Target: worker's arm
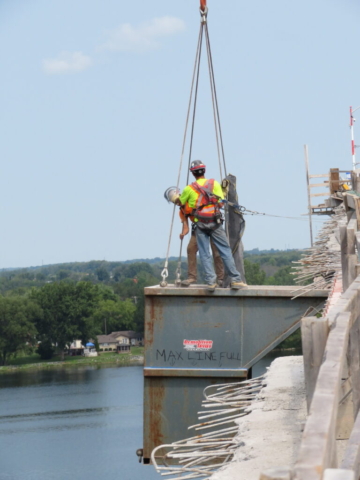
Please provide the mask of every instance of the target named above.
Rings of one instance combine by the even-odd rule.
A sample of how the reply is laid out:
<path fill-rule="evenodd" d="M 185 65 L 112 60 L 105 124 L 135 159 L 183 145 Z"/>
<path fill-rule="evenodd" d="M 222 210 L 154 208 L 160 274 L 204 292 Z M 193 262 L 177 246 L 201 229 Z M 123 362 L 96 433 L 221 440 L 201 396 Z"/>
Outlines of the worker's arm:
<path fill-rule="evenodd" d="M 182 231 L 180 235 L 180 239 L 183 240 L 183 239 L 189 232 L 188 217 L 186 216 L 184 216 L 184 220 L 182 222 Z"/>
<path fill-rule="evenodd" d="M 187 235 L 189 232 L 188 217 L 185 213 L 184 211 L 184 207 L 183 205 L 180 209 L 179 214 L 182 224 L 182 232 L 180 235 L 180 239 L 182 240 L 186 234 Z"/>

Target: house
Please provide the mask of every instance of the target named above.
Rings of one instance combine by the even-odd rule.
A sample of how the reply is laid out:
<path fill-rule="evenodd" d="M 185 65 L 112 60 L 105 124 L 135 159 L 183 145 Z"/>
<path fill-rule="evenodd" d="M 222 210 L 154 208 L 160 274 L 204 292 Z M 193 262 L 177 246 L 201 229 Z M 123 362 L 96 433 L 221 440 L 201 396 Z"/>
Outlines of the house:
<path fill-rule="evenodd" d="M 84 350 L 84 346 L 82 344 L 81 340 L 74 340 L 70 345 L 69 349 L 68 350 L 68 355 L 73 356 L 82 355 Z"/>
<path fill-rule="evenodd" d="M 131 336 L 130 341 L 132 346 L 144 346 L 144 335 L 141 333 L 139 333 L 132 331 L 127 332 L 132 335 Z"/>
<path fill-rule="evenodd" d="M 144 341 L 143 334 L 137 333 L 133 331 L 119 331 L 110 333 L 109 335 L 97 335 L 100 351 L 116 351 L 122 353 L 130 352 L 130 346 L 142 346 Z"/>
<path fill-rule="evenodd" d="M 117 334 L 119 335 L 119 339 L 121 338 L 122 339 L 122 343 L 126 344 L 128 343 L 132 346 L 143 346 L 144 344 L 144 338 L 143 334 L 135 332 L 136 331 L 122 331 L 118 332 L 113 332 L 113 334 Z"/>

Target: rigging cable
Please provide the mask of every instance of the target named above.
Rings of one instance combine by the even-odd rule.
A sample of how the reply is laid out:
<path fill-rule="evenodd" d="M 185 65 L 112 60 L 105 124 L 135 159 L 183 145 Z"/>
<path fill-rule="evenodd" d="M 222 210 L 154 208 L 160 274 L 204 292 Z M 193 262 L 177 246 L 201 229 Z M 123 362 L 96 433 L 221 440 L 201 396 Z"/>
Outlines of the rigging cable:
<path fill-rule="evenodd" d="M 193 72 L 192 79 L 190 94 L 185 125 L 184 137 L 183 138 L 182 150 L 180 158 L 180 162 L 177 181 L 177 188 L 179 188 L 183 160 L 185 149 L 186 142 L 191 109 L 194 89 L 195 79 L 197 76 L 197 83 L 198 85 L 199 68 L 198 70 L 199 58 L 199 54 L 201 53 L 202 33 L 201 27 L 200 29 Z M 162 278 L 162 282 L 159 284 L 163 287 L 167 286 L 166 278 L 168 277 L 168 262 L 170 251 L 171 242 L 174 220 L 176 208 L 176 205 L 174 205 L 169 235 L 167 252 L 164 266 L 163 270 L 161 274 Z M 181 239 L 180 252 L 180 256 L 181 258 L 182 245 L 182 241 Z"/>
<path fill-rule="evenodd" d="M 226 177 L 226 167 L 223 143 L 218 103 L 217 96 L 211 50 L 207 21 L 208 9 L 206 5 L 206 0 L 200 0 L 200 12 L 201 18 L 200 29 L 195 60 L 190 96 L 186 121 L 177 183 L 177 187 L 179 190 L 180 179 L 190 116 L 191 106 L 193 106 L 190 139 L 187 179 L 187 185 L 189 182 L 190 168 L 193 144 L 195 125 L 198 92 L 201 60 L 203 38 L 205 30 L 205 41 L 207 53 L 208 64 L 210 83 L 213 111 L 220 175 L 222 179 L 222 161 L 224 170 Z M 171 222 L 167 253 L 163 270 L 161 274 L 162 278 L 160 285 L 165 287 L 167 284 L 166 279 L 168 276 L 168 263 L 176 206 L 174 205 Z M 179 257 L 176 273 L 176 283 L 178 286 L 181 282 L 181 266 L 183 239 L 181 239 Z"/>

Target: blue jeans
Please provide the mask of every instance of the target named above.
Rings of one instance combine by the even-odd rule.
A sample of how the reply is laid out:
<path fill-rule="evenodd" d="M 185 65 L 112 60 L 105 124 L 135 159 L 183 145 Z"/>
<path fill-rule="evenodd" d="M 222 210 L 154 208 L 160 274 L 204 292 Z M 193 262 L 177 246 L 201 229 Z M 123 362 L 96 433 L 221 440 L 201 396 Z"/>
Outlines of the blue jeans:
<path fill-rule="evenodd" d="M 213 259 L 210 250 L 210 236 L 217 248 L 224 264 L 225 269 L 232 282 L 242 282 L 241 274 L 237 270 L 235 264 L 225 231 L 221 225 L 214 229 L 210 227 L 214 224 L 209 225 L 201 224 L 202 225 L 197 225 L 196 234 L 200 258 L 205 272 L 205 282 L 210 285 L 216 283 L 216 276 L 213 265 Z"/>

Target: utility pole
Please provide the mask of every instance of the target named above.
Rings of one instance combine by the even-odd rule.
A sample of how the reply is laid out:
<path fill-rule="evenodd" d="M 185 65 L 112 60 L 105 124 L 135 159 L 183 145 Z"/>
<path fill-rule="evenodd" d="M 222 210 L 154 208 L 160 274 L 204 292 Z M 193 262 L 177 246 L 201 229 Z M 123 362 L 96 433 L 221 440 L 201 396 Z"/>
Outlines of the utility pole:
<path fill-rule="evenodd" d="M 313 239 L 312 222 L 312 218 L 311 197 L 310 191 L 309 172 L 308 151 L 308 146 L 304 145 L 305 160 L 306 174 L 307 187 L 308 201 L 308 209 L 309 221 L 310 233 L 311 247 L 313 247 Z"/>

